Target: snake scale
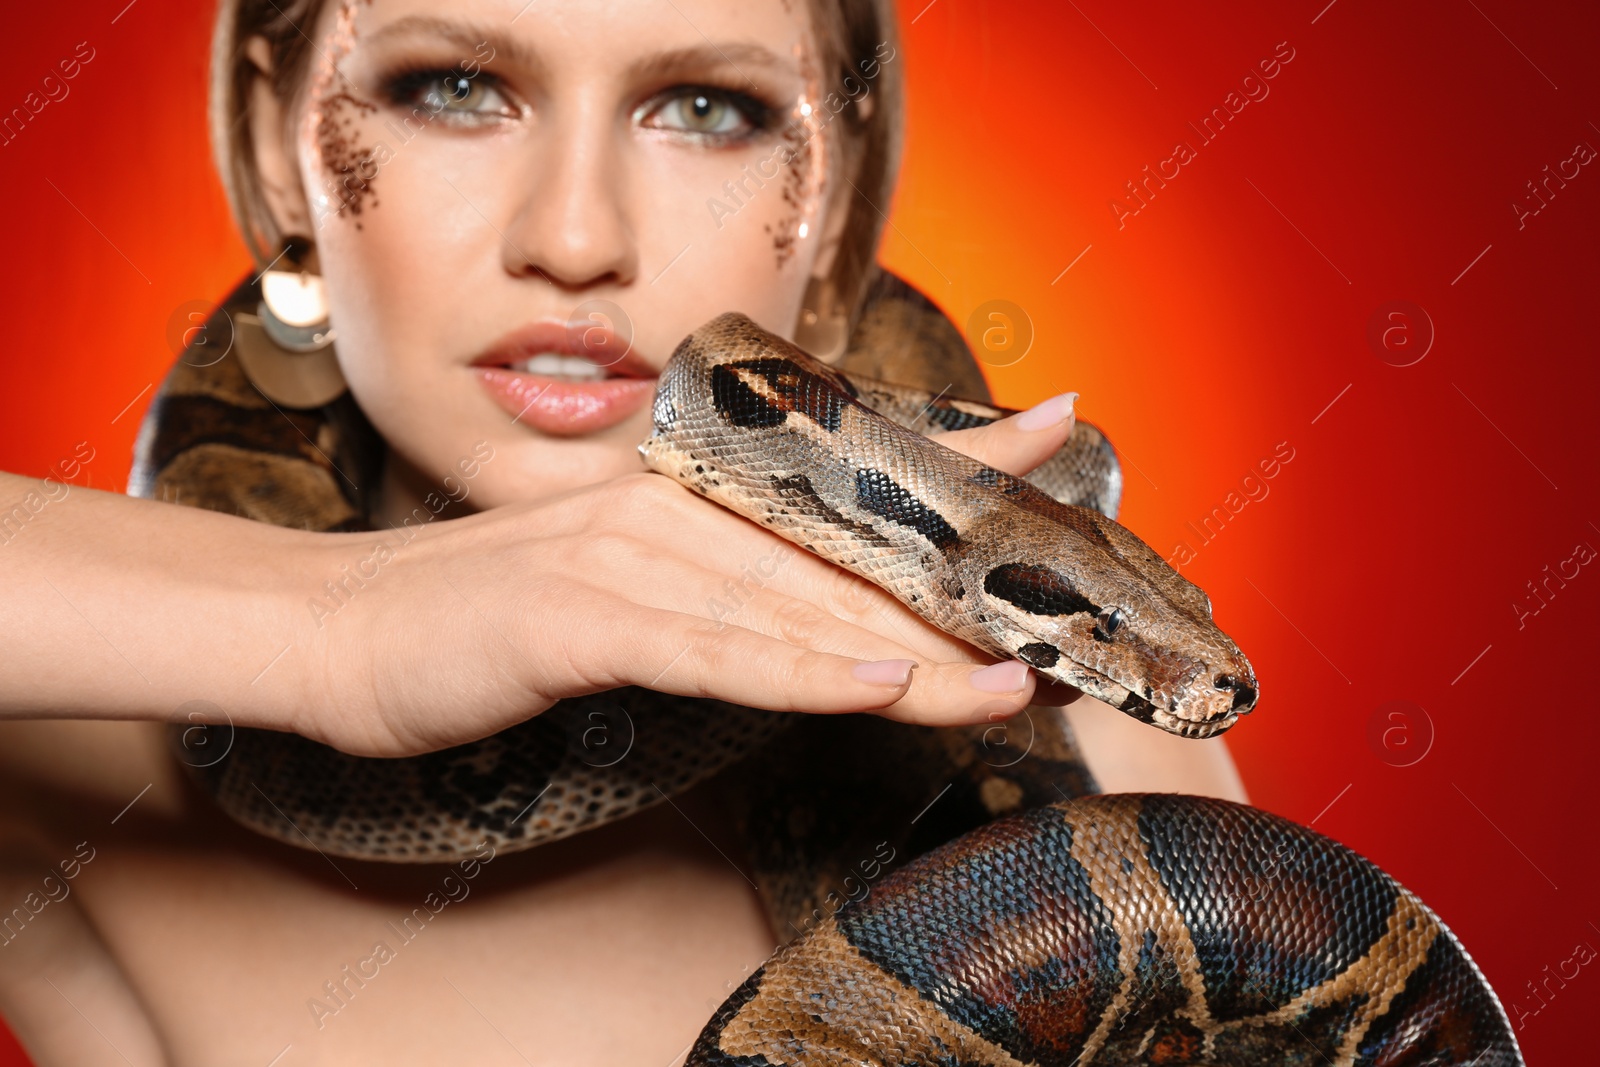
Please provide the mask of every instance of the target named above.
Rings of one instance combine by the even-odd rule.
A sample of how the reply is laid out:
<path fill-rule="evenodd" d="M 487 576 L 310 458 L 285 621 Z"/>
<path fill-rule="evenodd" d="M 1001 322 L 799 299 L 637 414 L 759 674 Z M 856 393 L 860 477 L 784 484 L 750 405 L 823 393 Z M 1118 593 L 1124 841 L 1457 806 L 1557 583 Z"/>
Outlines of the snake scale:
<path fill-rule="evenodd" d="M 500 848 L 526 848 L 625 816 L 706 779 L 738 810 L 747 861 L 783 946 L 724 1002 L 689 1053 L 690 1065 L 1290 1064 L 1377 1067 L 1505 1067 L 1523 1062 L 1501 1004 L 1459 942 L 1421 901 L 1365 859 L 1304 827 L 1242 805 L 1178 795 L 1101 795 L 1060 712 L 1034 708 L 1003 725 L 935 730 L 864 716 L 781 716 L 630 688 L 570 702 L 489 739 L 415 758 L 356 758 L 293 735 L 240 728 L 198 754 L 189 728 L 173 727 L 174 750 L 227 813 L 260 833 L 334 854 L 409 862 L 449 861 L 487 838 Z M 891 592 L 933 624 L 1000 658 L 1014 657 L 1155 727 L 1195 738 L 1221 733 L 1255 705 L 1259 687 L 1245 656 L 1212 622 L 1210 600 L 1114 520 L 1121 487 L 1116 457 L 1100 431 L 1080 421 L 1064 450 L 1025 482 L 929 442 L 923 434 L 1002 418 L 959 334 L 932 303 L 889 272 L 879 272 L 842 358 L 826 365 L 736 314 L 723 315 L 685 339 L 661 375 L 643 456 L 649 466 Z M 375 484 L 384 446 L 348 395 L 319 410 L 285 410 L 255 391 L 234 357 L 187 352 L 174 365 L 141 429 L 130 493 L 312 530 L 367 531 L 365 489 Z M 248 330 L 260 293 L 246 282 L 217 309 L 207 333 Z"/>

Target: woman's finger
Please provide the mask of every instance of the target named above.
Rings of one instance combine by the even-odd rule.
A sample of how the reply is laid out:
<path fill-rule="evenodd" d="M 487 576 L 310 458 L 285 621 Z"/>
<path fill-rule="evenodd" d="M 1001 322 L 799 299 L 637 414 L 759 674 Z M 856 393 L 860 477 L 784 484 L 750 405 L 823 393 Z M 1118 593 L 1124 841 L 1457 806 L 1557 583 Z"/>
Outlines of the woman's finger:
<path fill-rule="evenodd" d="M 914 616 L 881 589 L 780 541 L 767 567 L 749 568 L 737 580 L 631 536 L 608 534 L 581 544 L 556 543 L 549 547 L 575 561 L 579 570 L 633 604 L 673 613 L 683 619 L 698 617 L 722 631 L 747 630 L 792 646 L 866 662 L 911 659 L 922 664 L 909 691 L 883 714 L 901 721 L 946 724 L 1010 715 L 1029 702 L 1029 672 L 1021 663 L 990 665 L 979 651 Z M 1033 703 L 1063 703 L 1065 699 L 1054 690 L 1031 693 Z"/>
<path fill-rule="evenodd" d="M 565 679 L 534 679 L 534 686 L 551 697 L 576 696 L 629 684 L 684 696 L 707 698 L 776 711 L 823 713 L 876 712 L 903 721 L 941 725 L 980 722 L 1016 713 L 1029 703 L 1035 689 L 1032 671 L 1014 661 L 983 667 L 967 664 L 922 664 L 908 658 L 864 659 L 817 651 L 736 626 L 721 626 L 696 616 L 636 605 L 615 597 L 610 604 L 595 602 L 597 616 L 618 612 L 630 616 L 628 645 L 571 642 L 562 654 Z"/>
<path fill-rule="evenodd" d="M 678 546 L 660 546 L 632 532 L 605 531 L 591 536 L 552 538 L 544 549 L 587 583 L 646 606 L 698 616 L 718 625 L 731 623 L 815 650 L 866 658 L 912 657 L 964 663 L 978 660 L 970 646 L 907 614 L 905 609 L 885 591 L 756 528 L 764 551 L 743 561 L 726 550 L 690 557 Z"/>
<path fill-rule="evenodd" d="M 986 426 L 931 435 L 938 442 L 999 470 L 1021 477 L 1027 474 L 1051 457 L 1064 445 L 1075 423 L 1074 404 L 1078 394 L 1070 392 L 1052 397 L 1026 410 Z"/>
<path fill-rule="evenodd" d="M 924 621 L 889 592 L 802 549 L 760 526 L 702 498 L 663 476 L 648 475 L 647 484 L 634 486 L 629 492 L 651 494 L 652 508 L 618 512 L 611 524 L 577 532 L 550 547 L 550 554 L 580 560 L 575 571 L 632 599 L 721 620 L 768 592 L 803 601 L 830 615 L 925 656 L 941 660 L 976 662 L 984 658 L 968 645 Z M 687 566 L 704 568 L 717 579 L 707 583 L 688 576 L 663 581 L 662 576 Z"/>

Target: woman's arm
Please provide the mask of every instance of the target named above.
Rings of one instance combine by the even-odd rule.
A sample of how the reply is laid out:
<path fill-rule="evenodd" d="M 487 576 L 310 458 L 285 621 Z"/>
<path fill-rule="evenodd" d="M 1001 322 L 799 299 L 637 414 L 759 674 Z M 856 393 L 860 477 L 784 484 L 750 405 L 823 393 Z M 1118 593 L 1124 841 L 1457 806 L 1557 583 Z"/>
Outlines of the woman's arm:
<path fill-rule="evenodd" d="M 874 591 L 852 589 L 829 567 L 656 475 L 640 475 L 550 504 L 510 507 L 435 526 L 405 541 L 397 533 L 309 534 L 203 511 L 73 487 L 36 511 L 0 547 L 0 716 L 183 720 L 202 700 L 223 709 L 236 725 L 291 729 L 365 754 L 404 754 L 485 736 L 567 697 L 633 683 L 775 709 L 835 712 L 897 708 L 897 714 L 931 721 L 981 719 L 996 700 L 1020 706 L 1032 695 L 1032 679 L 1008 670 L 999 694 L 968 682 L 983 667 L 950 645 L 943 663 L 776 589 L 746 584 L 730 624 L 712 620 L 703 608 L 725 594 L 725 576 L 682 544 L 652 538 L 652 527 L 674 528 L 700 548 L 721 541 L 720 560 L 769 558 L 789 589 L 810 582 L 814 601 L 839 593 L 861 596 L 854 615 L 905 610 Z M 0 473 L 0 505 L 40 492 L 40 482 Z M 916 694 L 910 676 L 914 660 L 923 660 Z"/>
<path fill-rule="evenodd" d="M 239 724 L 282 727 L 299 670 L 265 670 L 297 634 L 292 589 L 303 588 L 313 569 L 320 538 L 218 514 L 0 473 L 0 647 L 0 717 L 70 717 L 116 719 L 176 719 L 179 706 L 199 698 L 225 705 Z"/>
<path fill-rule="evenodd" d="M 1086 697 L 1063 709 L 1066 714 L 1088 764 L 1103 792 L 1161 792 L 1211 796 L 1248 804 L 1248 796 L 1223 738 L 1189 739 L 1154 729 L 1103 703 Z"/>
<path fill-rule="evenodd" d="M 292 730 L 358 754 L 402 756 L 481 738 L 540 712 L 559 699 L 631 684 L 778 710 L 821 712 L 876 711 L 907 721 L 946 724 L 993 721 L 1032 703 L 1059 703 L 1069 697 L 1015 663 L 986 666 L 973 648 L 936 630 L 882 591 L 659 477 L 642 473 L 549 500 L 431 524 L 406 540 L 397 533 L 310 534 L 210 512 L 0 474 L 0 717 L 64 717 L 216 722 Z M 1109 709 L 1084 703 L 1072 716 L 1096 772 L 1111 789 L 1174 789 L 1242 796 L 1223 745 L 1166 737 Z M 1071 405 L 1059 398 L 1025 414 L 939 439 L 1002 470 L 1024 474 L 1060 448 L 1072 426 Z M 27 517 L 7 525 L 14 501 Z"/>
<path fill-rule="evenodd" d="M 879 711 L 911 722 L 978 722 L 1017 711 L 1036 696 L 1033 674 L 1017 663 L 988 666 L 967 646 L 935 630 L 882 591 L 805 553 L 659 476 L 641 473 L 552 500 L 498 509 L 411 533 L 310 534 L 199 510 L 0 473 L 0 716 L 214 721 L 294 731 L 364 755 L 403 755 L 476 739 L 538 713 L 559 699 L 631 684 L 778 710 L 820 712 Z M 1060 446 L 1071 426 L 1065 416 L 1038 430 L 993 427 L 950 439 L 1029 466 Z"/>

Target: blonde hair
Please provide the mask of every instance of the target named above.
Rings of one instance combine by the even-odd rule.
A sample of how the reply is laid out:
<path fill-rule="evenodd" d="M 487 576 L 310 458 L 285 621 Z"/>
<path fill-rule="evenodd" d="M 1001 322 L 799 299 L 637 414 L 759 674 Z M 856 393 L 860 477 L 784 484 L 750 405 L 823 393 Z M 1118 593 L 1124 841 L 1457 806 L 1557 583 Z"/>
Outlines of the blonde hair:
<path fill-rule="evenodd" d="M 841 162 L 838 202 L 848 211 L 844 234 L 828 278 L 833 294 L 853 325 L 863 293 L 874 275 L 877 247 L 898 170 L 902 131 L 903 93 L 893 0 L 808 0 L 821 58 L 820 81 L 825 101 L 832 92 L 848 98 L 832 125 Z M 291 101 L 304 83 L 313 51 L 301 27 L 313 27 L 328 0 L 221 0 L 213 38 L 209 87 L 209 116 L 214 156 L 236 224 L 259 267 L 277 257 L 289 235 L 281 233 L 267 205 L 250 134 L 250 97 L 257 68 L 245 51 L 251 37 L 262 36 L 271 52 L 270 88 L 282 101 Z"/>

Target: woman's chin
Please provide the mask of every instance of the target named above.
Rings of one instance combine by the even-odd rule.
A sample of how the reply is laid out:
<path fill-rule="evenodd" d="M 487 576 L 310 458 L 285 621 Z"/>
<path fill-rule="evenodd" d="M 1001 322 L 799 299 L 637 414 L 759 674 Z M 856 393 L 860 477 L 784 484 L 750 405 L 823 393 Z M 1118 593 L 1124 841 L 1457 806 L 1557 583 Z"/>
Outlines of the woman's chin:
<path fill-rule="evenodd" d="M 634 433 L 630 428 L 631 421 L 604 433 L 580 437 L 542 438 L 531 434 L 496 449 L 496 461 L 485 465 L 485 474 L 475 492 L 475 503 L 480 509 L 516 503 L 535 503 L 646 470 L 636 449 L 648 432 L 648 426 Z"/>

